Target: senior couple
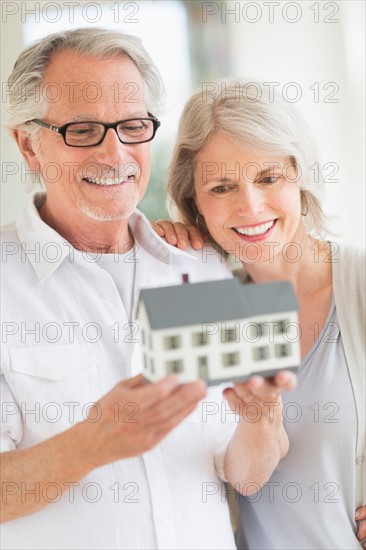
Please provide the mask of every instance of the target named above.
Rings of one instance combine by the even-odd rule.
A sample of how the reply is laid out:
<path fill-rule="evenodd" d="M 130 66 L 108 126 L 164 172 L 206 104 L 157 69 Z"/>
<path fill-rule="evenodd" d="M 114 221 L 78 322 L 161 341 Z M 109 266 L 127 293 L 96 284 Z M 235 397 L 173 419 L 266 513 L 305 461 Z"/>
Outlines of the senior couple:
<path fill-rule="evenodd" d="M 146 191 L 150 172 L 150 144 L 160 124 L 157 117 L 163 87 L 158 72 L 137 37 L 101 29 L 78 29 L 49 36 L 22 51 L 10 76 L 10 127 L 29 169 L 41 174 L 46 192 L 36 194 L 17 221 L 3 229 L 3 349 L 1 371 L 2 411 L 2 543 L 4 548 L 60 549 L 235 548 L 361 548 L 366 521 L 362 457 L 365 453 L 364 401 L 362 253 L 320 239 L 325 227 L 318 184 L 312 183 L 309 168 L 316 158 L 309 133 L 293 107 L 278 98 L 272 104 L 264 97 L 254 102 L 249 89 L 238 103 L 235 84 L 227 84 L 225 94 L 194 95 L 184 108 L 168 180 L 169 193 L 183 224 L 161 221 L 152 228 L 136 207 Z M 179 284 L 183 273 L 188 273 L 192 282 L 232 277 L 222 257 L 232 253 L 243 264 L 239 276 L 244 284 L 288 279 L 293 285 L 299 300 L 302 360 L 296 389 L 293 373 L 282 372 L 269 382 L 257 377 L 223 390 L 220 386 L 207 390 L 201 381 L 183 385 L 172 375 L 152 385 L 143 382 L 140 348 L 133 332 L 138 294 L 142 287 Z M 235 543 L 223 482 L 228 481 L 240 492 L 240 529 Z M 257 423 L 229 412 L 254 402 L 264 412 Z M 54 83 L 61 92 L 58 102 L 35 102 L 36 91 Z M 99 100 L 91 103 L 82 91 L 91 81 L 101 91 Z M 204 415 L 205 405 L 214 401 L 227 409 L 225 415 Z M 296 405 L 300 417 L 282 415 L 282 397 L 285 405 Z M 302 251 L 296 263 L 285 254 L 290 243 Z M 51 258 L 42 252 L 52 245 L 59 252 Z M 134 83 L 133 102 L 124 92 Z M 270 401 L 276 404 L 274 417 L 268 414 Z M 47 168 L 58 165 L 57 180 Z M 209 235 L 210 244 L 203 244 L 202 233 Z"/>

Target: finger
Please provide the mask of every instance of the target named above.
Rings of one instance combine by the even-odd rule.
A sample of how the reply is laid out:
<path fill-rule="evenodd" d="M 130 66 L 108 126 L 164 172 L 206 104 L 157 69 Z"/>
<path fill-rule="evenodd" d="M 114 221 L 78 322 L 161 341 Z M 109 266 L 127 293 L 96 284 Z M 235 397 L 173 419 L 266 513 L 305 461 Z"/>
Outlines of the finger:
<path fill-rule="evenodd" d="M 192 226 L 188 226 L 187 229 L 188 233 L 188 237 L 190 241 L 193 248 L 197 249 L 201 249 L 205 241 L 204 237 L 201 233 L 196 227 Z"/>
<path fill-rule="evenodd" d="M 197 406 L 198 402 L 206 396 L 206 384 L 202 381 L 198 381 L 196 382 L 182 385 L 166 399 L 147 411 L 148 415 L 145 421 L 147 426 L 164 423 L 168 420 L 181 412 L 185 408 L 193 406 L 191 405 Z"/>
<path fill-rule="evenodd" d="M 278 390 L 287 392 L 288 391 L 292 391 L 296 389 L 297 383 L 297 379 L 296 374 L 290 371 L 285 370 L 278 372 L 274 378 L 274 382 Z"/>
<path fill-rule="evenodd" d="M 295 374 L 289 371 L 281 371 L 271 378 L 266 378 L 256 375 L 252 376 L 246 383 L 249 390 L 262 399 L 277 399 L 280 393 L 284 391 L 293 391 L 296 387 L 297 379 Z"/>
<path fill-rule="evenodd" d="M 175 226 L 176 224 L 169 220 L 165 219 L 161 219 L 156 222 L 163 230 L 164 232 L 164 236 L 168 243 L 174 246 L 176 246 L 178 241 Z"/>
<path fill-rule="evenodd" d="M 361 541 L 365 541 L 366 543 L 366 520 L 361 520 L 361 522 L 359 524 L 357 535 L 358 540 Z"/>
<path fill-rule="evenodd" d="M 150 223 L 155 232 L 161 237 L 164 237 L 165 235 L 165 230 L 160 226 L 158 222 L 150 221 Z"/>
<path fill-rule="evenodd" d="M 142 386 L 146 384 L 146 382 L 143 375 L 141 374 L 140 374 L 132 378 L 124 380 L 120 382 L 120 386 L 123 388 L 129 389 L 138 387 Z"/>
<path fill-rule="evenodd" d="M 188 406 L 178 412 L 173 416 L 172 416 L 163 423 L 160 424 L 156 433 L 159 440 L 163 439 L 167 435 L 181 422 L 194 411 L 197 405 L 196 403 L 192 403 Z"/>
<path fill-rule="evenodd" d="M 240 400 L 244 402 L 246 404 L 252 401 L 258 399 L 253 394 L 248 388 L 246 384 L 247 383 L 237 383 L 239 384 L 235 384 L 232 388 L 230 388 L 233 392 L 233 398 L 235 398 L 236 402 L 240 402 Z M 224 394 L 226 397 L 226 391 L 225 389 Z"/>
<path fill-rule="evenodd" d="M 364 519 L 366 519 L 366 505 L 364 505 L 357 509 L 356 512 L 355 517 L 357 521 Z"/>
<path fill-rule="evenodd" d="M 251 399 L 272 400 L 278 399 L 278 390 L 274 384 L 270 380 L 258 375 L 254 375 L 245 382 L 243 383 L 238 383 L 234 385 L 234 388 L 238 393 L 241 397 L 243 394 L 243 399 L 248 399 L 249 396 Z M 245 398 L 243 392 L 249 392 L 249 395 Z"/>
<path fill-rule="evenodd" d="M 223 392 L 223 394 L 228 403 L 230 407 L 233 411 L 239 411 L 241 406 L 243 405 L 243 402 L 238 396 L 232 388 L 226 388 Z"/>
<path fill-rule="evenodd" d="M 148 383 L 134 389 L 130 392 L 128 397 L 130 401 L 137 404 L 141 413 L 160 403 L 176 390 L 180 385 L 178 377 L 174 375 L 170 375 L 155 383 Z"/>
<path fill-rule="evenodd" d="M 173 224 L 178 244 L 177 243 L 178 248 L 183 249 L 187 248 L 187 247 L 189 243 L 189 235 L 188 228 L 183 223 L 179 222 L 174 222 Z"/>

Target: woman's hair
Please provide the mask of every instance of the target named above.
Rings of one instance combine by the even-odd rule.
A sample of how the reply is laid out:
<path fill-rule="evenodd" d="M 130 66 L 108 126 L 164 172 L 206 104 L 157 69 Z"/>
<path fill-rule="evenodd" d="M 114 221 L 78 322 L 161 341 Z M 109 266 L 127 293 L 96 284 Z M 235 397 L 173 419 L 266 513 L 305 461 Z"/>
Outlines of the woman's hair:
<path fill-rule="evenodd" d="M 47 98 L 43 92 L 43 87 L 45 72 L 54 54 L 61 51 L 70 50 L 85 56 L 95 56 L 101 59 L 106 59 L 121 55 L 127 55 L 137 67 L 145 84 L 147 111 L 157 116 L 160 112 L 165 93 L 163 84 L 159 73 L 139 38 L 122 32 L 98 28 L 80 28 L 52 34 L 28 46 L 18 57 L 8 81 L 9 107 L 10 118 L 7 125 L 11 130 L 18 129 L 24 130 L 32 136 L 36 135 L 40 130 L 39 126 L 24 123 L 36 118 L 45 118 L 48 108 Z"/>
<path fill-rule="evenodd" d="M 177 209 L 181 220 L 188 225 L 197 225 L 198 210 L 195 203 L 194 172 L 195 155 L 208 143 L 211 136 L 218 132 L 225 134 L 239 145 L 254 153 L 272 154 L 276 156 L 290 157 L 291 161 L 295 165 L 300 184 L 303 218 L 307 231 L 319 235 L 326 232 L 325 216 L 320 204 L 324 188 L 321 176 L 314 182 L 314 163 L 319 161 L 312 135 L 299 112 L 279 94 L 257 83 L 234 80 L 211 83 L 211 89 L 195 93 L 188 101 L 181 116 L 176 144 L 168 171 L 167 188 L 169 199 Z"/>

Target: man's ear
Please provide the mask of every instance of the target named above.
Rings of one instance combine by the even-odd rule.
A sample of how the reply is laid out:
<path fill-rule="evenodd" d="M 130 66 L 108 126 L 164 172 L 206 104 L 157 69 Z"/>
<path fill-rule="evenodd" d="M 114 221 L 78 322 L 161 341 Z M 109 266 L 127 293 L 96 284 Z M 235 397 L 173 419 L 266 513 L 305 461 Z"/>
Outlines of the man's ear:
<path fill-rule="evenodd" d="M 19 148 L 30 169 L 33 171 L 37 171 L 39 168 L 39 162 L 36 153 L 33 148 L 32 142 L 32 138 L 25 132 L 21 130 L 13 130 L 13 136 L 18 145 Z"/>

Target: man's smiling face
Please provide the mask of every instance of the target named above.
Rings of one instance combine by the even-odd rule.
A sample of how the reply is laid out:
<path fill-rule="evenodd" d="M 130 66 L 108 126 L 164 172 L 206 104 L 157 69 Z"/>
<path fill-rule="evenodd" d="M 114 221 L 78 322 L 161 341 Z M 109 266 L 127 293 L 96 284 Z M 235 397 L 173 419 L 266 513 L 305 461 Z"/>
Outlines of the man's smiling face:
<path fill-rule="evenodd" d="M 90 219 L 104 221 L 128 219 L 145 193 L 150 175 L 150 143 L 127 145 L 121 143 L 114 129 L 109 129 L 102 143 L 97 146 L 79 148 L 66 145 L 62 136 L 43 128 L 40 137 L 32 140 L 33 154 L 26 156 L 31 169 L 40 168 L 47 193 L 47 208 L 48 216 L 61 209 L 71 222 L 76 215 L 79 221 Z M 46 71 L 44 85 L 49 90 L 56 89 L 58 96 L 56 101 L 51 102 L 44 121 L 57 127 L 77 120 L 90 120 L 110 123 L 130 118 L 148 116 L 144 92 L 144 84 L 138 69 L 128 56 L 120 55 L 107 60 L 91 56 L 84 56 L 72 51 L 63 51 L 54 55 Z"/>

